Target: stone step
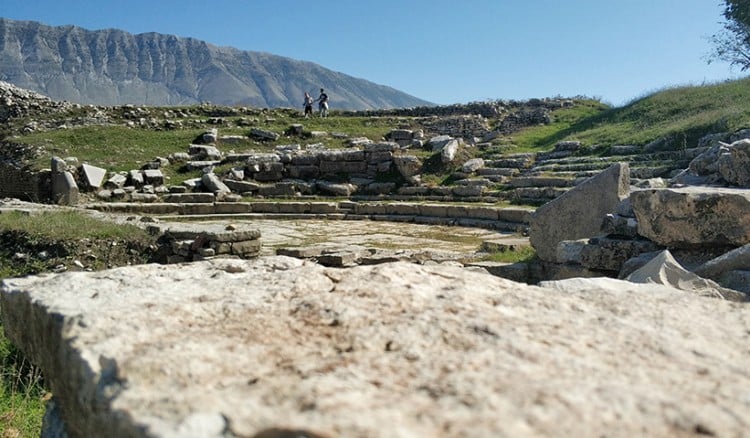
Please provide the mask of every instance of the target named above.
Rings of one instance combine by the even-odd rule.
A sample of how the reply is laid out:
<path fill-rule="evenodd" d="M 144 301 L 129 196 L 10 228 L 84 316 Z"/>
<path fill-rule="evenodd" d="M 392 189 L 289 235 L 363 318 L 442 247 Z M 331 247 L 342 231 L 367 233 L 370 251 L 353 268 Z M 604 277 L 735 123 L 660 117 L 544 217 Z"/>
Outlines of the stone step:
<path fill-rule="evenodd" d="M 559 170 L 539 172 L 531 172 L 523 174 L 525 178 L 546 176 L 549 177 L 556 177 L 566 179 L 572 179 L 576 180 L 576 184 L 582 180 L 596 175 L 605 169 L 594 169 L 590 170 Z M 686 167 L 677 167 L 666 165 L 662 166 L 656 166 L 630 167 L 630 177 L 636 179 L 647 179 L 660 177 L 665 178 L 672 177 L 671 173 L 675 171 L 684 169 Z"/>
<path fill-rule="evenodd" d="M 570 187 L 575 185 L 575 179 L 571 178 L 555 176 L 530 176 L 526 177 L 517 177 L 512 179 L 508 182 L 508 186 L 516 188 L 527 187 Z"/>
<path fill-rule="evenodd" d="M 477 175 L 484 176 L 484 177 L 499 176 L 511 177 L 516 176 L 520 174 L 520 170 L 518 168 L 496 167 L 486 167 L 476 170 Z"/>
<path fill-rule="evenodd" d="M 614 163 L 608 162 L 581 162 L 579 163 L 570 163 L 566 164 L 558 163 L 545 164 L 537 165 L 528 170 L 529 173 L 555 172 L 568 171 L 568 172 L 575 171 L 580 171 L 603 170 L 611 166 Z"/>
<path fill-rule="evenodd" d="M 678 151 L 668 151 L 645 154 L 612 155 L 600 156 L 584 156 L 552 157 L 537 157 L 536 164 L 548 164 L 557 163 L 564 164 L 594 162 L 608 162 L 612 163 L 619 162 L 627 162 L 631 163 L 638 162 L 659 162 L 666 161 L 670 162 L 687 160 L 688 162 L 706 150 L 708 148 L 694 148 Z"/>
<path fill-rule="evenodd" d="M 574 172 L 599 171 L 604 170 L 616 162 L 598 161 L 600 162 L 591 162 L 569 163 L 564 164 L 560 163 L 537 165 L 528 170 L 527 174 L 549 173 Z M 676 169 L 683 169 L 687 168 L 689 164 L 689 160 L 682 160 L 678 161 L 658 161 L 638 162 L 630 163 L 631 173 L 635 169 L 657 169 L 664 170 L 663 173 Z"/>
<path fill-rule="evenodd" d="M 523 203 L 536 204 L 542 201 L 548 201 L 554 199 L 568 191 L 571 187 L 521 187 L 519 188 L 513 188 L 502 192 L 502 199 L 512 202 L 519 202 Z"/>
<path fill-rule="evenodd" d="M 528 155 L 530 156 L 516 157 L 517 158 L 509 157 L 501 157 L 485 159 L 485 165 L 488 167 L 511 168 L 516 169 L 522 169 L 530 167 L 535 161 L 534 156 Z"/>

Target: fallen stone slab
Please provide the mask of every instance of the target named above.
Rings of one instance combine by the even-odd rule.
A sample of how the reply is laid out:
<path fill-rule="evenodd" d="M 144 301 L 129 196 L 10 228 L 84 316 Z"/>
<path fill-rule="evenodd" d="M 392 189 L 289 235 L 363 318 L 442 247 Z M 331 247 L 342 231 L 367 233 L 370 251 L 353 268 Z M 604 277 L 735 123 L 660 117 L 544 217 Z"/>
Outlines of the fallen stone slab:
<path fill-rule="evenodd" d="M 98 167 L 84 163 L 80 167 L 80 171 L 84 182 L 86 187 L 92 189 L 100 188 L 106 176 L 106 169 Z"/>
<path fill-rule="evenodd" d="M 185 163 L 185 169 L 189 171 L 192 170 L 201 170 L 207 168 L 212 168 L 222 163 L 221 161 L 215 160 L 192 160 L 194 161 L 189 161 Z"/>
<path fill-rule="evenodd" d="M 232 190 L 214 173 L 206 173 L 202 175 L 201 180 L 203 187 L 209 192 L 214 194 L 218 196 L 219 194 L 228 193 Z"/>
<path fill-rule="evenodd" d="M 125 186 L 127 180 L 127 176 L 122 174 L 114 174 L 104 183 L 104 187 L 110 190 L 119 189 Z"/>
<path fill-rule="evenodd" d="M 606 436 L 686 436 L 698 433 L 717 436 L 743 436 L 750 427 L 750 375 L 742 364 L 749 363 L 750 306 L 701 297 L 665 286 L 606 279 L 549 282 L 543 289 L 452 266 L 426 266 L 399 262 L 342 269 L 276 256 L 249 261 L 220 259 L 177 266 L 147 265 L 109 270 L 7 279 L 1 285 L 2 320 L 7 336 L 43 371 L 70 436 L 157 437 L 289 436 L 360 437 L 427 436 Z"/>
<path fill-rule="evenodd" d="M 222 154 L 220 150 L 214 146 L 208 145 L 203 145 L 191 144 L 188 149 L 188 153 L 194 161 L 202 160 L 209 161 L 220 161 L 222 158 Z"/>
<path fill-rule="evenodd" d="M 748 244 L 730 251 L 716 258 L 710 260 L 694 269 L 693 272 L 702 277 L 717 280 L 727 272 L 735 270 L 750 270 L 750 244 Z"/>
<path fill-rule="evenodd" d="M 144 182 L 147 184 L 160 185 L 164 185 L 164 176 L 160 169 L 144 169 L 143 174 Z"/>
<path fill-rule="evenodd" d="M 716 280 L 721 286 L 744 293 L 748 297 L 750 297 L 750 270 L 732 270 L 724 273 Z"/>
<path fill-rule="evenodd" d="M 560 241 L 593 237 L 599 235 L 603 216 L 614 211 L 617 206 L 629 193 L 629 167 L 627 163 L 617 163 L 595 176 L 590 178 L 553 200 L 540 207 L 531 215 L 530 226 L 530 240 L 540 258 L 545 261 L 554 262 L 556 258 L 556 248 Z"/>

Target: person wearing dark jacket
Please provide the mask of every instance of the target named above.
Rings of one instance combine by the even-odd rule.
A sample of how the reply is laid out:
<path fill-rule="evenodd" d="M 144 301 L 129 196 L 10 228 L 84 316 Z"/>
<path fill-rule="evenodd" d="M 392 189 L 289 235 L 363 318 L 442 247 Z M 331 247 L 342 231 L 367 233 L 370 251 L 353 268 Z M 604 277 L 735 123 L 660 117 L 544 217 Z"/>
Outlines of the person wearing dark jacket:
<path fill-rule="evenodd" d="M 327 117 L 328 113 L 328 96 L 325 92 L 323 88 L 321 88 L 320 91 L 320 95 L 318 99 L 317 100 L 319 107 L 319 116 L 322 117 Z"/>

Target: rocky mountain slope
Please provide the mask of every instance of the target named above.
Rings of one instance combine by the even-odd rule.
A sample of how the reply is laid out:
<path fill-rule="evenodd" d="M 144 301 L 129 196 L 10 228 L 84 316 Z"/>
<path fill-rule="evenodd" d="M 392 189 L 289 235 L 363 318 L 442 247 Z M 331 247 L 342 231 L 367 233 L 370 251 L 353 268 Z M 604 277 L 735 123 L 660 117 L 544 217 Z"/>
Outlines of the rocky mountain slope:
<path fill-rule="evenodd" d="M 74 26 L 48 26 L 37 22 L 0 19 L 0 79 L 24 88 L 42 93 L 56 100 L 105 105 L 128 104 L 161 105 L 184 105 L 206 102 L 228 105 L 238 104 L 259 107 L 300 107 L 305 90 L 315 94 L 321 86 L 328 91 L 333 109 L 362 109 L 393 108 L 426 105 L 430 103 L 394 89 L 327 69 L 316 64 L 264 53 L 215 46 L 199 40 L 155 33 L 133 34 L 113 29 L 91 31 Z"/>

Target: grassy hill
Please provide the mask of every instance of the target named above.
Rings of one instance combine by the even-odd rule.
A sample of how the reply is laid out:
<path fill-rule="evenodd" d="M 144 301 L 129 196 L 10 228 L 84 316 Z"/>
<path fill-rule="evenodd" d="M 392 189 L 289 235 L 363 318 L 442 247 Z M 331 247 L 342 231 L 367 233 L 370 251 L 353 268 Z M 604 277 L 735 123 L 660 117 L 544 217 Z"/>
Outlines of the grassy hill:
<path fill-rule="evenodd" d="M 674 148 L 695 146 L 699 138 L 709 133 L 730 132 L 750 127 L 750 78 L 739 80 L 704 86 L 690 86 L 666 89 L 636 100 L 622 107 L 604 108 L 596 112 L 582 113 L 580 117 L 571 117 L 568 121 L 548 127 L 529 128 L 515 138 L 518 144 L 527 147 L 545 149 L 562 140 L 578 140 L 587 145 L 601 145 L 608 146 L 619 144 L 644 145 L 662 138 Z"/>

